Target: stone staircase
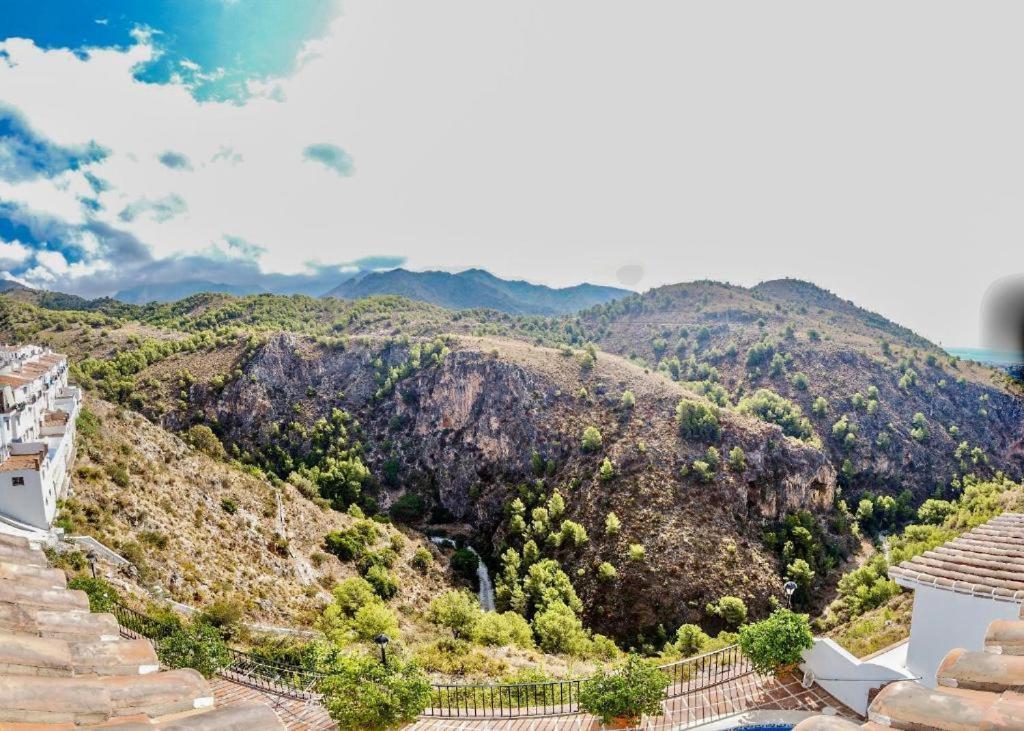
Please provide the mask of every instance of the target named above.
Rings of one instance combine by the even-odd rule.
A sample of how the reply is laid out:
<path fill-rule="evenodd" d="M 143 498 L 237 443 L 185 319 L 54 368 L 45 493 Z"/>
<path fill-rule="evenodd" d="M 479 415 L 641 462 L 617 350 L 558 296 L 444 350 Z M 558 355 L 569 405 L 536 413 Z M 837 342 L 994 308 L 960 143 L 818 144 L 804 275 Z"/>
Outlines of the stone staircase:
<path fill-rule="evenodd" d="M 215 731 L 276 731 L 285 728 L 272 709 L 263 703 L 238 704 L 214 708 L 214 696 L 206 679 L 192 669 L 161 670 L 154 648 L 148 640 L 121 638 L 118 624 L 112 614 L 91 614 L 86 593 L 67 589 L 64 572 L 49 567 L 45 555 L 26 539 L 0 534 L 0 731 L 39 731 L 88 727 L 103 728 L 114 726 L 121 731 L 144 729 Z"/>
<path fill-rule="evenodd" d="M 987 731 L 1019 731 L 1024 729 L 1024 677 L 1024 620 L 997 620 L 988 625 L 983 651 L 950 650 L 937 670 L 937 688 L 929 688 L 915 681 L 902 681 L 891 683 L 880 690 L 868 708 L 868 723 L 858 724 L 833 717 L 814 717 L 801 722 L 793 731 L 852 731 L 859 729 L 878 731 L 885 729 L 961 731 L 980 729 Z M 1024 606 L 1020 615 L 1024 619 Z"/>

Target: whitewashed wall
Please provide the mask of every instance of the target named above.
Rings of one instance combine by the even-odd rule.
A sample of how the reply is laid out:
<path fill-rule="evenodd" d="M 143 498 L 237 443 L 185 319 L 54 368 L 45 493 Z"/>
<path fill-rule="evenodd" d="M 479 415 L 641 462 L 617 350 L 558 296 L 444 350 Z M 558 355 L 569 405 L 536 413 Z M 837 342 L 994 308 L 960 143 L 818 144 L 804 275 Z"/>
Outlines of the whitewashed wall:
<path fill-rule="evenodd" d="M 801 669 L 812 672 L 816 683 L 847 706 L 861 714 L 866 716 L 868 705 L 868 695 L 871 690 L 891 681 L 908 679 L 910 674 L 900 669 L 888 667 L 869 661 L 861 661 L 829 638 L 815 638 L 814 647 L 804 653 Z"/>

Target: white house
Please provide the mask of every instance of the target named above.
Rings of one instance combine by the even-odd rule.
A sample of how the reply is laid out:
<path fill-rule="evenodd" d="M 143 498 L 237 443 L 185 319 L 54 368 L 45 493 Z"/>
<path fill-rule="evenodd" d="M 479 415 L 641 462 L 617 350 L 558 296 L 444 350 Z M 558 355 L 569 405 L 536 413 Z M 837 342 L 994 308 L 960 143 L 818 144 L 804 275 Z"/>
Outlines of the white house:
<path fill-rule="evenodd" d="M 49 529 L 55 514 L 57 500 L 67 495 L 75 450 L 75 427 L 81 404 L 81 390 L 68 384 L 68 366 L 66 357 L 34 345 L 20 346 L 0 346 L 0 521 L 22 528 Z"/>
<path fill-rule="evenodd" d="M 866 713 L 870 693 L 895 680 L 917 680 L 924 686 L 933 688 L 937 686 L 936 672 L 949 652 L 957 648 L 977 648 L 985 645 L 986 632 L 992 620 L 1017 620 L 1021 613 L 1021 604 L 1024 599 L 1024 514 L 1006 513 L 934 549 L 889 569 L 889 576 L 901 586 L 914 592 L 910 638 L 867 658 L 858 659 L 829 639 L 816 639 L 814 647 L 805 654 L 801 667 L 826 690 L 858 712 Z"/>

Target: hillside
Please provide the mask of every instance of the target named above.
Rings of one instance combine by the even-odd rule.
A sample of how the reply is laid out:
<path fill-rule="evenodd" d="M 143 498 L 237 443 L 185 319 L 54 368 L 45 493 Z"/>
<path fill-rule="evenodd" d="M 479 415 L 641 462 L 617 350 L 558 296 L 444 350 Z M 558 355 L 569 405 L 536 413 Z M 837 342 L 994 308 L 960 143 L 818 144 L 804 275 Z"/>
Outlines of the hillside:
<path fill-rule="evenodd" d="M 453 274 L 439 271 L 413 272 L 401 268 L 380 272 L 374 272 L 343 282 L 328 292 L 326 296 L 355 299 L 378 295 L 396 295 L 452 309 L 488 308 L 512 314 L 541 315 L 567 314 L 630 294 L 630 290 L 586 284 L 557 289 L 521 281 L 504 280 L 478 268 Z"/>
<path fill-rule="evenodd" d="M 932 493 L 947 490 L 953 480 L 966 473 L 992 474 L 998 469 L 1018 477 L 1024 467 L 1024 412 L 1000 371 L 953 358 L 917 334 L 811 284 L 794 280 L 777 280 L 749 289 L 705 281 L 664 287 L 585 311 L 577 320 L 583 336 L 599 343 L 602 348 L 651 365 L 701 390 L 713 389 L 721 402 L 735 404 L 759 389 L 769 389 L 798 404 L 827 448 L 847 494 L 880 491 L 894 495 L 909 489 L 918 503 Z"/>

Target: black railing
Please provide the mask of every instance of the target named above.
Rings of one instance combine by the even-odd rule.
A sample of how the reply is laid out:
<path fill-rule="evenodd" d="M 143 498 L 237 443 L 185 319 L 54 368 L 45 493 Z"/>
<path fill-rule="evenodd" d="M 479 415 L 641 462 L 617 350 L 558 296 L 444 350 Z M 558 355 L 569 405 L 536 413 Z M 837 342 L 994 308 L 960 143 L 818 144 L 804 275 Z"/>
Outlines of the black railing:
<path fill-rule="evenodd" d="M 421 715 L 445 718 L 506 718 L 569 715 L 580 713 L 579 691 L 586 678 L 528 683 L 498 684 L 433 684 L 430 703 Z M 754 671 L 737 644 L 707 653 L 659 666 L 669 679 L 665 692 L 666 699 L 680 698 L 686 727 L 721 715 L 716 705 L 701 696 L 702 691 L 734 681 Z M 240 650 L 227 648 L 228 662 L 216 671 L 220 677 L 264 691 L 313 703 L 321 703 L 319 685 L 326 675 L 300 667 L 278 664 Z M 159 640 L 167 630 L 164 624 L 118 601 L 112 609 L 124 636 Z M 725 691 L 716 688 L 717 696 L 725 697 Z"/>
<path fill-rule="evenodd" d="M 229 661 L 217 669 L 217 674 L 221 677 L 263 691 L 301 700 L 319 702 L 320 696 L 317 690 L 323 675 L 301 667 L 277 664 L 243 651 L 228 647 L 225 652 Z M 122 603 L 118 600 L 111 610 L 118 622 L 123 636 L 131 638 L 143 637 L 152 640 L 158 640 L 166 633 L 166 625 Z"/>

